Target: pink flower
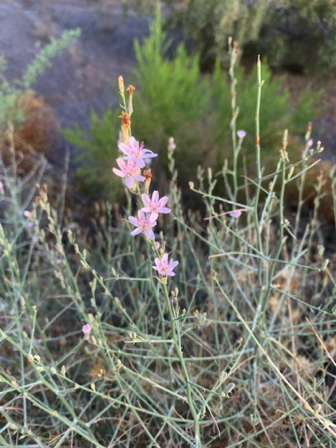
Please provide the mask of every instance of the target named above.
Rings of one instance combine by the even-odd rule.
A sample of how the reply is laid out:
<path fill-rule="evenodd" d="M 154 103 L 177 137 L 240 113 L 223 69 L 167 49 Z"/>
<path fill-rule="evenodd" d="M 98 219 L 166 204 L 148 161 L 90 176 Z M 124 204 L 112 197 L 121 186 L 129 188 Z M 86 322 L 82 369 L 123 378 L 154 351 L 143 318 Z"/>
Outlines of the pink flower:
<path fill-rule="evenodd" d="M 142 199 L 145 205 L 146 206 L 141 209 L 143 212 L 151 213 L 151 219 L 155 221 L 158 217 L 159 212 L 160 213 L 167 214 L 165 213 L 170 213 L 171 209 L 166 207 L 164 207 L 168 201 L 168 197 L 165 196 L 160 199 L 159 200 L 159 195 L 158 191 L 154 191 L 152 195 L 152 199 L 146 194 L 142 194 Z"/>
<path fill-rule="evenodd" d="M 179 264 L 178 261 L 174 261 L 171 259 L 169 263 L 168 260 L 168 255 L 166 252 L 162 257 L 161 259 L 157 258 L 155 258 L 155 262 L 156 266 L 152 266 L 154 270 L 158 271 L 158 273 L 164 276 L 175 276 L 175 274 L 172 270 Z"/>
<path fill-rule="evenodd" d="M 125 162 L 122 158 L 118 158 L 116 161 L 119 166 L 120 170 L 113 167 L 113 172 L 117 175 L 121 177 L 125 177 L 125 183 L 128 188 L 133 189 L 135 185 L 135 180 L 140 182 L 146 179 L 140 173 L 141 171 L 138 165 L 132 160 L 128 160 Z"/>
<path fill-rule="evenodd" d="M 246 135 L 246 131 L 243 130 L 239 130 L 237 133 L 238 137 L 241 139 L 243 139 Z"/>
<path fill-rule="evenodd" d="M 174 138 L 172 137 L 170 137 L 168 141 L 169 142 L 168 147 L 168 148 L 170 151 L 174 151 L 176 149 L 176 145 L 174 141 Z"/>
<path fill-rule="evenodd" d="M 137 228 L 131 232 L 131 235 L 136 235 L 142 233 L 143 233 L 150 239 L 154 239 L 155 237 L 153 232 L 151 228 L 155 227 L 157 224 L 156 220 L 151 217 L 152 216 L 147 214 L 147 215 L 141 211 L 142 210 L 138 211 L 138 218 L 136 218 L 131 216 L 127 219 Z"/>
<path fill-rule="evenodd" d="M 314 142 L 313 143 L 313 139 L 309 139 L 307 143 L 308 148 L 311 148 L 312 147 Z"/>
<path fill-rule="evenodd" d="M 230 211 L 229 215 L 234 218 L 237 218 L 241 216 L 242 211 L 240 210 L 235 210 L 231 212 Z"/>
<path fill-rule="evenodd" d="M 85 324 L 82 328 L 82 333 L 83 331 L 84 335 L 88 335 L 91 331 L 91 328 L 89 324 Z"/>
<path fill-rule="evenodd" d="M 29 218 L 31 214 L 28 210 L 25 210 L 23 214 L 26 218 Z"/>
<path fill-rule="evenodd" d="M 122 158 L 125 160 L 133 160 L 139 168 L 143 168 L 145 165 L 144 159 L 146 159 L 148 164 L 148 159 L 158 156 L 149 150 L 144 148 L 144 144 L 142 142 L 140 146 L 134 137 L 130 137 L 128 145 L 123 143 L 119 143 L 118 148 L 127 156 Z"/>
<path fill-rule="evenodd" d="M 158 251 L 160 247 L 160 242 L 155 242 L 155 245 L 157 249 Z M 155 250 L 153 246 L 152 247 L 153 252 Z"/>

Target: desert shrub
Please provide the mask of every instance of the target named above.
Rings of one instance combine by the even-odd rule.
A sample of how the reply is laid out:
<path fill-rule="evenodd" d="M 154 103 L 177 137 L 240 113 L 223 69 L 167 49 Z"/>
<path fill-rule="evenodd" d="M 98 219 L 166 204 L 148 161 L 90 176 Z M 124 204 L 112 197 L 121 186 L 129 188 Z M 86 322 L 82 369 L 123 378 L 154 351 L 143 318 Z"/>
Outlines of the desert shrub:
<path fill-rule="evenodd" d="M 50 146 L 53 141 L 56 137 L 58 128 L 58 123 L 52 108 L 48 105 L 42 96 L 37 96 L 34 92 L 30 91 L 18 98 L 17 110 L 22 112 L 24 118 L 22 122 L 18 123 L 15 130 L 14 137 L 16 150 L 24 152 L 27 151 L 27 146 L 31 146 L 35 151 L 45 152 Z"/>
<path fill-rule="evenodd" d="M 28 91 L 18 96 L 15 106 L 15 114 L 12 121 L 7 124 L 12 128 L 11 133 L 2 131 L 0 139 L 2 146 L 2 153 L 5 164 L 9 163 L 12 157 L 11 150 L 14 147 L 18 158 L 20 158 L 19 170 L 21 173 L 28 170 L 34 162 L 34 158 L 29 157 L 35 152 L 46 153 L 51 147 L 57 135 L 58 127 L 58 122 L 52 109 L 45 101 L 43 97 L 37 95 L 32 91 Z M 14 120 L 22 113 L 22 119 Z"/>
<path fill-rule="evenodd" d="M 177 48 L 173 60 L 165 59 L 165 54 L 169 47 L 165 34 L 162 30 L 160 15 L 151 23 L 151 33 L 149 38 L 144 40 L 142 44 L 135 42 L 135 51 L 138 66 L 134 73 L 138 93 L 134 96 L 135 108 L 133 130 L 154 150 L 164 154 L 168 137 L 173 136 L 178 142 L 180 150 L 177 155 L 177 161 L 178 167 L 184 166 L 182 174 L 186 180 L 207 155 L 207 160 L 214 156 L 213 146 L 215 142 L 207 131 L 208 124 L 207 116 L 211 108 L 211 87 L 210 78 L 201 76 L 198 55 L 189 56 L 181 43 Z M 184 163 L 188 158 L 188 164 Z"/>
<path fill-rule="evenodd" d="M 232 118 L 230 80 L 217 61 L 213 75 L 203 75 L 200 70 L 198 54 L 188 55 L 182 43 L 177 47 L 173 58 L 169 59 L 165 56 L 170 47 L 170 43 L 162 29 L 160 12 L 151 24 L 151 34 L 141 43 L 135 41 L 135 49 L 137 64 L 134 75 L 136 89 L 134 97 L 135 110 L 131 128 L 147 146 L 161 155 L 159 163 L 163 175 L 168 176 L 168 163 L 166 149 L 168 138 L 173 135 L 178 145 L 178 150 L 175 157 L 182 188 L 187 187 L 188 179 L 196 173 L 198 165 L 212 167 L 215 173 L 222 165 L 224 160 L 232 157 L 231 143 L 232 137 L 229 127 Z M 264 80 L 263 103 L 260 118 L 262 132 L 261 137 L 265 154 L 264 162 L 274 166 L 277 162 L 278 152 L 268 148 L 281 145 L 281 129 L 288 128 L 293 142 L 295 137 L 304 133 L 307 123 L 320 113 L 317 103 L 320 92 L 313 93 L 311 87 L 303 90 L 298 105 L 291 101 L 290 94 L 285 85 L 285 78 L 273 76 L 265 61 L 262 75 Z M 111 182 L 107 166 L 111 166 L 116 151 L 112 144 L 112 131 L 115 121 L 111 113 L 107 114 L 100 120 L 94 115 L 91 120 L 91 131 L 76 127 L 74 132 L 68 130 L 63 134 L 73 143 L 87 151 L 81 157 L 90 162 L 78 172 L 90 190 L 96 191 L 97 181 L 102 185 L 101 194 L 105 191 L 105 197 L 114 200 L 115 187 L 111 186 Z M 247 75 L 242 67 L 238 66 L 235 77 L 239 90 L 236 101 L 239 112 L 236 121 L 236 129 L 246 129 L 247 133 L 245 148 L 250 155 L 254 142 L 253 131 L 254 127 L 255 97 L 257 86 L 255 79 L 255 71 Z M 238 169 L 241 173 L 243 161 L 240 157 Z M 295 148 L 294 144 L 292 153 L 295 158 Z M 110 116 L 112 125 L 107 124 Z"/>
<path fill-rule="evenodd" d="M 165 16 L 165 28 L 177 27 L 182 28 L 184 33 L 194 44 L 200 56 L 201 67 L 208 69 L 213 67 L 216 60 L 220 60 L 223 65 L 228 64 L 227 42 L 230 35 L 243 46 L 247 42 L 253 42 L 258 38 L 260 30 L 266 11 L 267 0 L 257 0 L 250 2 L 242 0 L 162 0 L 162 4 L 169 9 Z M 124 4 L 126 11 L 132 8 L 140 14 L 151 13 L 160 2 L 156 0 L 144 0 L 138 1 L 126 0 Z"/>
<path fill-rule="evenodd" d="M 81 448 L 170 446 L 194 447 L 334 446 L 336 432 L 334 359 L 336 351 L 335 330 L 335 264 L 319 220 L 318 205 L 323 193 L 321 177 L 317 182 L 314 208 L 309 223 L 302 221 L 303 196 L 299 201 L 294 219 L 286 215 L 284 194 L 291 182 L 298 182 L 300 193 L 318 150 L 309 151 L 310 132 L 306 133 L 301 161 L 289 163 L 286 132 L 276 172 L 263 171 L 259 144 L 254 149 L 257 176 L 249 181 L 254 192 L 243 205 L 213 195 L 214 180 L 210 168 L 206 177 L 201 169 L 191 188 L 202 197 L 206 211 L 206 220 L 190 211 L 187 222 L 183 216 L 174 158 L 179 149 L 169 151 L 170 182 L 168 207 L 172 210 L 154 231 L 161 248 L 141 235 L 131 236 L 129 222 L 116 211 L 115 226 L 111 226 L 111 206 L 107 206 L 95 244 L 88 244 L 82 226 L 65 226 L 50 202 L 44 185 L 36 188 L 41 179 L 33 171 L 22 179 L 15 176 L 16 166 L 5 169 L 0 158 L 0 290 L 0 406 L 1 422 L 0 441 L 3 446 L 72 446 Z M 179 262 L 171 279 L 151 267 L 162 260 L 164 251 Z M 130 193 L 141 205 L 140 192 L 150 186 L 139 182 Z M 257 107 L 260 103 L 261 77 L 258 69 Z M 259 134 L 259 117 L 256 113 L 256 129 Z M 262 188 L 267 193 L 264 201 L 260 194 Z M 29 195 L 23 195 L 23 189 L 29 186 Z M 332 180 L 332 189 L 336 194 L 336 182 Z M 153 179 L 161 174 L 153 169 Z M 278 185 L 278 195 L 270 185 Z M 215 205 L 220 206 L 221 213 L 216 212 Z"/>
<path fill-rule="evenodd" d="M 283 1 L 270 3 L 260 36 L 255 45 L 251 47 L 253 52 L 257 46 L 262 54 L 268 55 L 272 60 L 272 65 L 303 71 L 320 75 L 336 68 L 336 34 L 335 30 L 336 20 L 336 3 L 326 0 L 306 0 L 298 2 L 294 0 L 281 0 Z"/>
<path fill-rule="evenodd" d="M 191 38 L 200 54 L 201 63 L 203 68 L 212 68 L 216 60 L 219 60 L 224 66 L 228 66 L 229 60 L 227 50 L 227 43 L 230 36 L 234 38 L 243 47 L 248 42 L 253 42 L 258 38 L 261 26 L 267 11 L 265 0 L 257 0 L 250 2 L 242 0 L 189 0 L 181 8 L 177 9 L 175 13 L 170 20 L 175 25 L 182 26 L 184 31 L 189 38 Z"/>
<path fill-rule="evenodd" d="M 212 67 L 216 59 L 220 60 L 224 65 L 228 66 L 228 59 L 226 49 L 227 40 L 230 35 L 241 44 L 242 54 L 250 55 L 260 54 L 268 57 L 273 67 L 282 67 L 296 70 L 321 73 L 336 69 L 335 51 L 336 47 L 336 35 L 335 31 L 336 15 L 336 3 L 328 0 L 286 0 L 274 1 L 256 0 L 248 2 L 244 0 L 189 0 L 173 13 L 170 21 L 183 27 L 186 35 L 194 41 L 196 48 L 201 52 L 202 67 Z"/>

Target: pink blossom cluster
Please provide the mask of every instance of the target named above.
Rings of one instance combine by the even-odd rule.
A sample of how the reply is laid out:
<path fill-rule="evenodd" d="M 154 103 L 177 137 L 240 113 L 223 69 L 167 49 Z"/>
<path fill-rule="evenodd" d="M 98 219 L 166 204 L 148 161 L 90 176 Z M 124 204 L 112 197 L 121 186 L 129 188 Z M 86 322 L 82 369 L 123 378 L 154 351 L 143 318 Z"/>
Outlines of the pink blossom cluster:
<path fill-rule="evenodd" d="M 157 224 L 158 215 L 170 213 L 170 208 L 166 207 L 168 201 L 168 197 L 164 196 L 160 199 L 159 192 L 155 190 L 151 195 L 140 192 L 139 183 L 147 181 L 149 170 L 141 172 L 141 169 L 150 164 L 152 159 L 158 155 L 145 148 L 143 143 L 140 144 L 132 135 L 128 140 L 128 144 L 120 142 L 118 146 L 120 150 L 124 155 L 116 160 L 119 169 L 113 167 L 113 171 L 116 175 L 125 179 L 125 183 L 128 189 L 139 195 L 141 199 L 142 206 L 138 212 L 137 217 L 129 216 L 128 221 L 135 227 L 130 235 L 144 234 L 148 239 L 152 241 L 153 249 L 158 251 L 161 243 L 155 242 L 155 236 L 153 229 Z M 155 258 L 155 266 L 152 268 L 164 277 L 175 275 L 173 270 L 179 263 L 173 260 L 168 261 L 168 254 L 164 253 L 159 257 Z M 175 148 L 174 138 L 169 138 L 169 148 Z M 149 174 L 150 181 L 151 174 Z"/>

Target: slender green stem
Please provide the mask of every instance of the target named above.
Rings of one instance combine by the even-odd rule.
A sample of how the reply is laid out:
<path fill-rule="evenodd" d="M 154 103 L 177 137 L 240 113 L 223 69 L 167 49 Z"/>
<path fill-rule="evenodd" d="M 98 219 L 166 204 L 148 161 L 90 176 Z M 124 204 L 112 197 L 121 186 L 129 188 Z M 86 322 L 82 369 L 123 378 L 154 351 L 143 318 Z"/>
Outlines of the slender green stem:
<path fill-rule="evenodd" d="M 267 283 L 265 292 L 262 303 L 262 311 L 264 311 L 266 307 L 267 303 L 267 299 L 269 295 L 271 288 L 276 265 L 281 253 L 282 248 L 283 244 L 284 234 L 284 197 L 286 181 L 285 180 L 286 169 L 284 156 L 282 156 L 281 165 L 282 170 L 281 183 L 280 197 L 279 206 L 279 217 L 280 221 L 279 232 L 279 240 L 278 244 L 271 266 L 268 277 L 268 281 Z"/>
<path fill-rule="evenodd" d="M 259 221 L 258 214 L 259 202 L 261 187 L 261 166 L 260 143 L 260 114 L 261 92 L 262 85 L 261 74 L 261 64 L 260 57 L 258 57 L 257 67 L 258 81 L 257 101 L 256 110 L 255 120 L 256 130 L 256 139 L 255 143 L 256 159 L 257 179 L 257 183 L 255 191 L 254 206 L 253 218 L 257 241 L 257 247 L 259 252 L 263 253 L 262 241 L 261 240 L 261 224 Z M 259 287 L 261 290 L 263 284 L 262 275 L 262 258 L 258 262 L 258 281 Z"/>
<path fill-rule="evenodd" d="M 172 336 L 175 349 L 180 362 L 181 367 L 185 382 L 185 386 L 187 391 L 187 398 L 189 406 L 193 419 L 194 423 L 195 441 L 195 448 L 202 448 L 200 433 L 199 416 L 194 405 L 192 394 L 192 387 L 190 378 L 189 374 L 183 355 L 181 341 L 176 323 L 176 322 L 169 296 L 167 285 L 162 281 L 161 283 L 162 289 L 166 302 L 168 310 L 170 322 L 171 324 Z"/>

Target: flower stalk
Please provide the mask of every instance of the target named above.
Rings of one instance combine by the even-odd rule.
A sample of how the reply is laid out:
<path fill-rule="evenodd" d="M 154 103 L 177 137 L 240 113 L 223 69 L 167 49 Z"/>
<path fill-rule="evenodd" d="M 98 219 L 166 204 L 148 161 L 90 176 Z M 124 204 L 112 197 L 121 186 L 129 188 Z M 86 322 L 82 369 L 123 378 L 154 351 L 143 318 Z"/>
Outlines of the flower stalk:
<path fill-rule="evenodd" d="M 157 155 L 144 147 L 144 143 L 140 143 L 131 135 L 130 116 L 133 111 L 132 100 L 134 88 L 131 86 L 125 90 L 129 93 L 128 109 L 125 95 L 125 91 L 121 76 L 119 82 L 120 93 L 122 97 L 125 111 L 121 114 L 122 124 L 121 140 L 118 145 L 122 155 L 117 159 L 118 169 L 113 167 L 113 172 L 118 176 L 125 179 L 125 184 L 129 191 L 137 196 L 140 206 L 137 217 L 129 216 L 128 221 L 136 228 L 131 231 L 131 235 L 143 234 L 156 255 L 155 264 L 152 268 L 161 276 L 157 277 L 166 302 L 172 335 L 172 341 L 180 364 L 183 377 L 190 411 L 194 422 L 195 448 L 201 448 L 200 427 L 200 416 L 196 409 L 193 399 L 192 382 L 184 359 L 180 331 L 169 296 L 167 278 L 175 276 L 174 269 L 180 262 L 168 259 L 168 255 L 155 240 L 154 228 L 156 227 L 159 214 L 168 214 L 172 210 L 166 206 L 169 197 L 164 196 L 160 198 L 157 189 L 150 195 L 149 190 L 152 174 L 148 166 Z M 168 148 L 169 152 L 173 152 L 176 147 L 174 139 L 170 137 Z"/>

